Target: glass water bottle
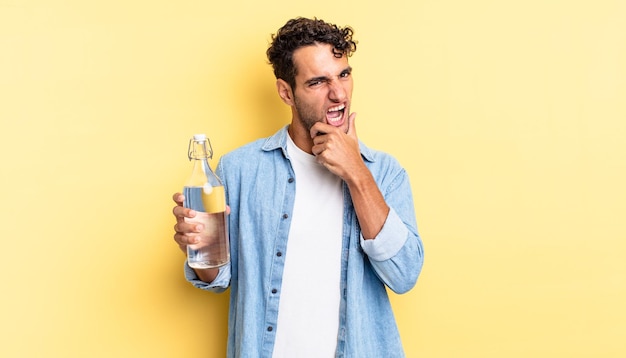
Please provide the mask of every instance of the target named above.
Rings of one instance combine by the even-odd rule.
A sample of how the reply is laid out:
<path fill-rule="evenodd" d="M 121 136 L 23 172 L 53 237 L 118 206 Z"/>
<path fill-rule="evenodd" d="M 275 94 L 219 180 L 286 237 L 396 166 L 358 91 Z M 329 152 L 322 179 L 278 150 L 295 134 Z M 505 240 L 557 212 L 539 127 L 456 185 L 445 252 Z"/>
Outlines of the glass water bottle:
<path fill-rule="evenodd" d="M 192 209 L 197 212 L 195 218 L 185 218 L 186 222 L 204 224 L 204 229 L 199 236 L 200 241 L 196 244 L 187 246 L 187 255 L 189 267 L 202 269 L 219 267 L 228 263 L 230 259 L 228 228 L 228 219 L 226 215 L 226 206 L 224 186 L 221 181 L 213 171 L 208 162 L 213 154 L 210 142 L 205 134 L 195 134 L 189 143 L 188 154 L 189 160 L 193 162 L 193 169 L 191 175 L 185 184 L 183 192 L 185 198 L 184 207 Z"/>

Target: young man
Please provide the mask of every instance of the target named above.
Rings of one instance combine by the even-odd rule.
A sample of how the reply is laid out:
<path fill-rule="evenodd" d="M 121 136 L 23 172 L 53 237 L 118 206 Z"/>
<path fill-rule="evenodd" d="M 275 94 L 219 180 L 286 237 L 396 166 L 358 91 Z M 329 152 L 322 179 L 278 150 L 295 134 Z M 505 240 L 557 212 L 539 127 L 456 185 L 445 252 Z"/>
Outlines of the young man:
<path fill-rule="evenodd" d="M 415 284 L 423 263 L 423 248 L 417 229 L 408 173 L 390 155 L 370 149 L 358 140 L 355 125 L 356 114 L 350 112 L 353 83 L 348 57 L 356 50 L 352 29 L 339 27 L 317 19 L 291 19 L 275 34 L 267 55 L 274 69 L 278 95 L 292 110 L 291 123 L 269 138 L 258 140 L 222 156 L 216 172 L 224 182 L 229 208 L 231 263 L 218 269 L 194 270 L 186 265 L 185 272 L 188 281 L 202 289 L 220 292 L 230 286 L 228 357 L 400 357 L 404 355 L 386 288 L 398 293 L 408 292 Z M 195 235 L 202 228 L 183 220 L 196 214 L 182 207 L 183 196 L 177 192 L 174 196 L 176 222 L 174 239 L 182 249 L 195 242 Z"/>

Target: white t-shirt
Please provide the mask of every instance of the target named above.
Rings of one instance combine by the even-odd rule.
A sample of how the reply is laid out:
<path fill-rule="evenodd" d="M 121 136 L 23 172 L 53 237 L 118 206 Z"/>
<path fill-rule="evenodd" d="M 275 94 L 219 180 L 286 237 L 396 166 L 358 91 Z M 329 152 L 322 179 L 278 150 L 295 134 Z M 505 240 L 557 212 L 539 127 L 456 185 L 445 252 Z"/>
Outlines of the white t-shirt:
<path fill-rule="evenodd" d="M 335 357 L 339 319 L 341 255 L 343 222 L 343 196 L 341 179 L 316 162 L 315 157 L 301 150 L 288 138 L 288 151 L 295 174 L 296 192 L 294 208 L 285 257 L 285 263 L 281 288 L 275 345 L 273 354 L 274 358 L 314 358 Z"/>

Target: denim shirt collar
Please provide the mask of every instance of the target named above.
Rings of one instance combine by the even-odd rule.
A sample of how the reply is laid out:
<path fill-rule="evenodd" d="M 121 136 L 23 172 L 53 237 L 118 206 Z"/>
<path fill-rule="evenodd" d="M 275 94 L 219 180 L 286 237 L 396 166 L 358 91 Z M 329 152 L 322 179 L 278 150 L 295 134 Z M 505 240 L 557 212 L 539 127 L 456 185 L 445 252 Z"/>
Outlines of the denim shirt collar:
<path fill-rule="evenodd" d="M 276 133 L 266 139 L 262 146 L 262 150 L 266 151 L 270 151 L 275 150 L 280 148 L 285 156 L 287 157 L 287 143 L 288 129 L 289 125 L 286 125 Z M 359 146 L 361 154 L 364 159 L 369 162 L 374 162 L 374 156 L 370 148 L 366 147 L 359 139 Z"/>

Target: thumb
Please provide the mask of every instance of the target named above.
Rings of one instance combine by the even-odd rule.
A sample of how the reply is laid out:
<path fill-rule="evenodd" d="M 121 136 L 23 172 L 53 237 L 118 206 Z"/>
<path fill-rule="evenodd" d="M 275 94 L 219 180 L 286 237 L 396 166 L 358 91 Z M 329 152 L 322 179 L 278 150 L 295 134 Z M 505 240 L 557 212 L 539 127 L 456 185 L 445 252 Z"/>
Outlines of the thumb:
<path fill-rule="evenodd" d="M 355 123 L 356 113 L 354 112 L 352 113 L 351 113 L 348 119 L 348 129 L 347 134 L 352 137 L 356 139 L 358 139 L 357 137 Z"/>

